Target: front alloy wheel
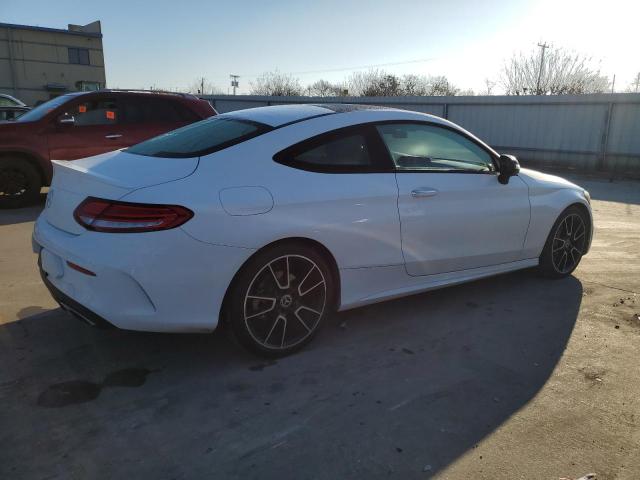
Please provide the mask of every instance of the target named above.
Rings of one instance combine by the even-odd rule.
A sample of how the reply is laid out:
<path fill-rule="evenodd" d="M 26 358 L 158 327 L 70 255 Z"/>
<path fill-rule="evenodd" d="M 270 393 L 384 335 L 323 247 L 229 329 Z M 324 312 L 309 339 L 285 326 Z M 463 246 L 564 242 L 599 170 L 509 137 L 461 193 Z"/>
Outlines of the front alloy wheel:
<path fill-rule="evenodd" d="M 578 265 L 587 247 L 589 223 L 585 213 L 577 207 L 570 207 L 561 214 L 552 228 L 540 258 L 539 268 L 542 273 L 551 277 L 560 278 L 571 274 Z"/>
<path fill-rule="evenodd" d="M 584 251 L 586 236 L 586 226 L 584 221 L 580 215 L 573 213 L 564 217 L 556 229 L 552 244 L 552 260 L 554 268 L 558 273 L 563 274 L 573 271 L 579 262 Z"/>
<path fill-rule="evenodd" d="M 323 319 L 333 308 L 331 273 L 324 258 L 313 249 L 306 246 L 278 246 L 253 258 L 239 275 L 233 288 L 230 309 L 230 321 L 236 337 L 244 346 L 257 353 L 268 356 L 282 356 L 293 352 L 309 342 L 318 330 Z"/>

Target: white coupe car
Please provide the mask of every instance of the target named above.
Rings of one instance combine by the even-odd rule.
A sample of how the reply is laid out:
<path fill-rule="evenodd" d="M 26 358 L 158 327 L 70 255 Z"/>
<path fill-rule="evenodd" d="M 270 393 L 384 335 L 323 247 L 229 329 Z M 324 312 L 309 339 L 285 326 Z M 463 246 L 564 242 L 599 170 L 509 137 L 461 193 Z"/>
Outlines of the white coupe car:
<path fill-rule="evenodd" d="M 353 105 L 295 105 L 257 108 L 220 115 L 155 138 L 127 149 L 71 162 L 55 162 L 55 174 L 45 209 L 35 225 L 34 242 L 44 282 L 61 306 L 91 324 L 110 324 L 124 329 L 170 332 L 209 332 L 226 320 L 239 341 L 254 352 L 271 356 L 289 354 L 307 343 L 332 312 L 534 266 L 552 278 L 571 274 L 590 247 L 593 228 L 589 192 L 561 178 L 519 168 L 516 158 L 498 153 L 459 126 L 438 117 L 403 110 Z"/>

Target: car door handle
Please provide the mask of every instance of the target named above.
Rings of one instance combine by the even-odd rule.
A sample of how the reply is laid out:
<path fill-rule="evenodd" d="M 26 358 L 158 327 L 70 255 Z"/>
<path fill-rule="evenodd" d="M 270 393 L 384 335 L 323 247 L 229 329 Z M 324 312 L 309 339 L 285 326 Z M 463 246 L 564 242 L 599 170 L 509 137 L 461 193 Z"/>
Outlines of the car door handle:
<path fill-rule="evenodd" d="M 108 135 L 107 135 L 103 138 L 110 139 L 117 139 L 123 136 L 122 134 L 110 134 Z"/>
<path fill-rule="evenodd" d="M 418 188 L 411 191 L 411 196 L 415 198 L 428 197 L 432 197 L 438 194 L 438 190 L 431 188 Z"/>

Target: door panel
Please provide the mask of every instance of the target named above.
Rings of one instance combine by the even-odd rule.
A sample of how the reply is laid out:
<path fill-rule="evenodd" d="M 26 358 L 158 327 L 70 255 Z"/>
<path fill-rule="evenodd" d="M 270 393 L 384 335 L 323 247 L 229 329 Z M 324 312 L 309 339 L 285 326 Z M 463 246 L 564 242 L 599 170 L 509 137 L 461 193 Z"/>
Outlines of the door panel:
<path fill-rule="evenodd" d="M 123 119 L 127 133 L 128 145 L 133 145 L 162 134 L 176 129 L 198 120 L 194 114 L 178 103 L 170 99 L 159 97 L 124 96 L 119 100 L 123 111 Z"/>
<path fill-rule="evenodd" d="M 515 261 L 521 259 L 523 246 L 529 222 L 530 210 L 527 185 L 517 177 L 512 177 L 507 185 L 499 184 L 496 174 L 466 173 L 405 172 L 396 174 L 399 191 L 398 205 L 401 223 L 402 246 L 407 272 L 414 276 L 457 271 Z"/>
<path fill-rule="evenodd" d="M 452 127 L 422 122 L 392 122 L 376 126 L 395 170 L 399 193 L 398 204 L 401 226 L 402 248 L 407 272 L 413 276 L 439 274 L 495 265 L 520 260 L 529 223 L 530 211 L 527 185 L 515 176 L 506 186 L 498 182 L 494 154 L 475 139 Z"/>
<path fill-rule="evenodd" d="M 67 117 L 72 117 L 76 120 L 74 124 L 60 124 L 55 120 L 48 134 L 49 154 L 51 160 L 73 160 L 87 157 L 119 149 L 128 145 L 126 132 L 124 131 L 120 122 L 120 114 L 116 100 L 112 99 L 101 99 L 82 102 L 78 101 L 70 103 L 65 113 Z"/>

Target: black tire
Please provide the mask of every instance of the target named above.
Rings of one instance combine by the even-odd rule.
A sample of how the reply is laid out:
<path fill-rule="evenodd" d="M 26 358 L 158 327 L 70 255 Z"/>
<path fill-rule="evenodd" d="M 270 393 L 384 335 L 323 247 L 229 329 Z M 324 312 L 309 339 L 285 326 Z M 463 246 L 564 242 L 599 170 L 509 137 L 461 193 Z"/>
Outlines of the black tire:
<path fill-rule="evenodd" d="M 562 278 L 571 274 L 579 264 L 586 249 L 590 230 L 590 222 L 588 217 L 582 209 L 576 206 L 571 206 L 562 212 L 552 227 L 539 260 L 538 271 L 546 277 L 555 278 Z"/>
<path fill-rule="evenodd" d="M 282 243 L 259 253 L 249 260 L 235 278 L 225 307 L 228 323 L 234 336 L 243 347 L 261 356 L 272 358 L 286 356 L 302 348 L 313 339 L 326 317 L 335 311 L 335 283 L 329 263 L 318 250 L 304 244 Z"/>
<path fill-rule="evenodd" d="M 40 175 L 36 168 L 27 160 L 18 157 L 0 158 L 0 208 L 18 208 L 28 206 L 34 204 L 39 198 L 41 188 L 42 184 Z"/>

